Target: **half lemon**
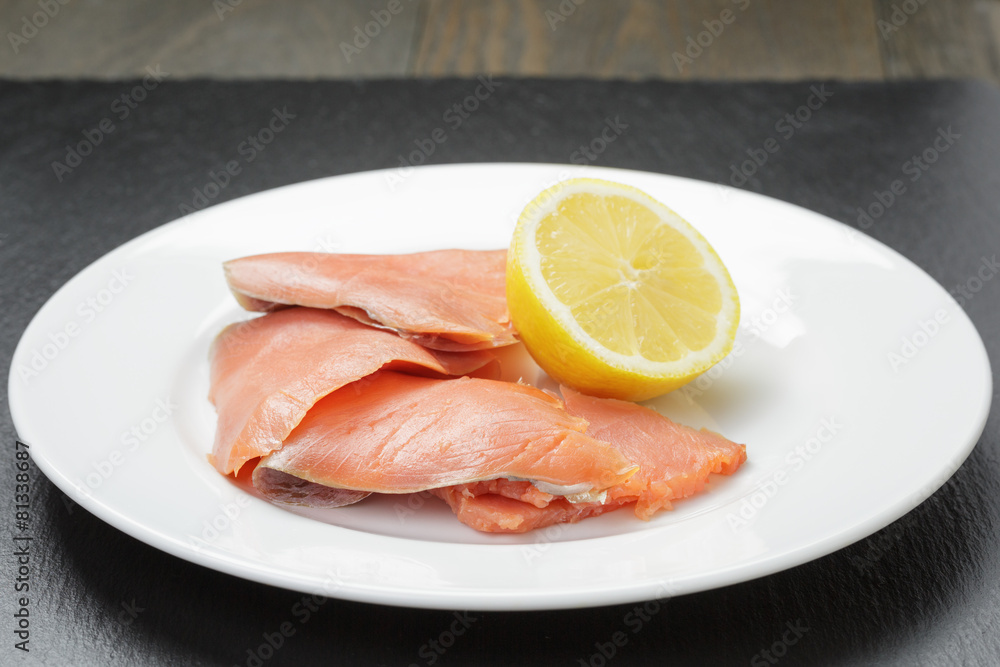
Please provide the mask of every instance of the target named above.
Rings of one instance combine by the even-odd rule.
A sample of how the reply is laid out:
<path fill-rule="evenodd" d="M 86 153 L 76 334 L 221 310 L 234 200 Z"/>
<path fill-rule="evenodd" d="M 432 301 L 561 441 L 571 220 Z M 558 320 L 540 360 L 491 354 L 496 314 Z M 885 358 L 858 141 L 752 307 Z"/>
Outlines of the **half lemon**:
<path fill-rule="evenodd" d="M 564 181 L 542 192 L 524 209 L 518 221 L 508 255 L 506 279 L 508 305 L 514 325 L 535 361 L 555 380 L 590 395 L 641 401 L 676 389 L 712 367 L 731 350 L 739 321 L 739 299 L 730 275 L 715 251 L 697 230 L 670 209 L 634 187 L 601 180 L 583 178 Z"/>

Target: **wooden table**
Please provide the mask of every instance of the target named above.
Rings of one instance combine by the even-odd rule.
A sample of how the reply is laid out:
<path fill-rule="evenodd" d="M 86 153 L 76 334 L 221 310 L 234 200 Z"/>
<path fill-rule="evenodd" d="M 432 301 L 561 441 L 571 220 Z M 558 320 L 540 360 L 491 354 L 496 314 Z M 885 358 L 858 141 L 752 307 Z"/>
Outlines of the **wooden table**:
<path fill-rule="evenodd" d="M 0 25 L 8 43 L 0 51 L 0 77 L 143 77 L 146 67 L 158 65 L 175 77 L 276 78 L 414 77 L 492 74 L 522 76 L 769 80 L 819 79 L 888 80 L 903 78 L 975 77 L 1000 83 L 1000 0 L 831 0 L 823 3 L 788 0 L 585 0 L 529 0 L 490 2 L 435 0 L 301 0 L 291 4 L 263 0 L 179 0 L 168 3 L 142 0 L 126 3 L 67 3 L 49 18 L 39 13 L 38 0 L 20 0 L 0 6 Z"/>

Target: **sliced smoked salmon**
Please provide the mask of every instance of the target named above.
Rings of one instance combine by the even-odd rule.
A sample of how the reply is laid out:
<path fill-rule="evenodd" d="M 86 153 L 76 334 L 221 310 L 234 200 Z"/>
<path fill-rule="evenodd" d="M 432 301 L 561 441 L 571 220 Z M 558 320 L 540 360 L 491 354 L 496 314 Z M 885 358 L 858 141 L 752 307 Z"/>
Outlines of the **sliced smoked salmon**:
<path fill-rule="evenodd" d="M 368 327 L 333 311 L 297 307 L 285 309 L 227 327 L 216 338 L 210 351 L 210 399 L 217 408 L 218 423 L 211 461 L 224 474 L 236 472 L 249 460 L 266 455 L 278 448 L 315 403 L 331 392 L 385 368 L 440 375 L 460 375 L 474 371 L 491 362 L 494 356 L 486 351 L 465 353 L 432 351 L 389 332 Z"/>
<path fill-rule="evenodd" d="M 624 483 L 608 491 L 608 500 L 636 500 L 635 515 L 647 520 L 658 510 L 671 508 L 670 501 L 690 496 L 702 490 L 711 472 L 730 476 L 746 459 L 746 447 L 705 429 L 698 430 L 675 423 L 652 409 L 631 402 L 587 396 L 566 387 L 560 387 L 568 412 L 589 421 L 588 434 L 609 443 L 640 466 L 639 472 Z"/>
<path fill-rule="evenodd" d="M 466 377 L 442 380 L 382 371 L 327 396 L 312 408 L 279 449 L 261 459 L 254 473 L 254 484 L 264 493 L 276 485 L 272 470 L 326 487 L 353 491 L 399 494 L 498 478 L 532 480 L 545 491 L 589 498 L 630 478 L 636 467 L 614 448 L 583 433 L 588 422 L 568 414 L 556 397 L 527 385 Z M 301 504 L 319 504 L 302 494 L 309 490 L 303 485 L 294 490 Z M 290 494 L 280 491 L 278 499 L 288 500 Z"/>
<path fill-rule="evenodd" d="M 561 497 L 553 497 L 543 508 L 527 500 L 520 500 L 512 496 L 513 487 L 508 487 L 504 494 L 488 493 L 479 493 L 484 488 L 473 485 L 458 485 L 431 490 L 430 492 L 448 503 L 461 522 L 481 532 L 502 533 L 522 533 L 560 523 L 574 523 L 586 518 L 599 515 L 622 507 L 628 501 L 613 501 L 605 504 L 593 502 L 573 503 Z M 526 492 L 531 483 L 520 482 Z"/>
<path fill-rule="evenodd" d="M 505 346 L 517 341 L 510 321 L 505 295 L 506 251 L 439 250 L 435 251 L 393 255 L 370 255 L 292 252 L 258 255 L 232 260 L 224 264 L 225 276 L 230 288 L 243 308 L 254 311 L 269 311 L 289 305 L 296 305 L 336 310 L 369 325 L 388 329 L 429 348 L 458 351 Z"/>
<path fill-rule="evenodd" d="M 481 484 L 466 484 L 432 491 L 448 503 L 462 522 L 484 532 L 524 532 L 557 523 L 573 522 L 633 504 L 636 517 L 647 520 L 658 510 L 671 508 L 671 501 L 693 495 L 703 488 L 711 473 L 732 474 L 746 459 L 745 447 L 707 430 L 697 430 L 676 424 L 653 410 L 630 402 L 586 396 L 566 387 L 561 387 L 568 413 L 589 421 L 587 434 L 611 445 L 629 459 L 639 465 L 639 470 L 627 480 L 608 489 L 603 502 L 572 503 L 565 498 L 541 495 L 526 482 L 516 481 L 490 488 Z"/>

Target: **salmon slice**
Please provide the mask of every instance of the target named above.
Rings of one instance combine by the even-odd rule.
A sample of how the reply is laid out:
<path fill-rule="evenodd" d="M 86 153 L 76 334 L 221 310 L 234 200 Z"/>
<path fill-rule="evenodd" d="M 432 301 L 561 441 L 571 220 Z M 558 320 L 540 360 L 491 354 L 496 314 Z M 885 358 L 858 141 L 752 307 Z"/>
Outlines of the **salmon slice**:
<path fill-rule="evenodd" d="M 435 491 L 456 491 L 467 497 L 476 497 L 484 495 L 497 495 L 531 504 L 539 508 L 544 508 L 550 505 L 558 496 L 554 494 L 544 492 L 530 482 L 521 480 L 500 479 L 496 479 L 442 488 Z"/>
<path fill-rule="evenodd" d="M 226 280 L 240 304 L 248 310 L 268 312 L 291 304 L 335 310 L 371 326 L 388 329 L 429 348 L 456 351 L 497 347 L 515 343 L 516 339 L 507 308 L 505 293 L 506 250 L 476 251 L 454 249 L 395 255 L 369 255 L 293 252 L 257 255 L 224 262 Z"/>
<path fill-rule="evenodd" d="M 278 450 L 261 459 L 254 473 L 254 485 L 265 494 L 275 487 L 274 471 L 325 487 L 354 491 L 398 494 L 500 478 L 526 479 L 560 492 L 586 496 L 623 482 L 635 472 L 635 466 L 611 446 L 583 434 L 588 422 L 566 413 L 560 400 L 536 388 L 521 384 L 466 377 L 444 380 L 383 371 L 327 396 L 313 407 Z M 305 483 L 293 498 L 279 491 L 277 500 L 312 505 Z"/>
<path fill-rule="evenodd" d="M 728 440 L 720 435 L 705 429 L 698 430 L 675 423 L 653 410 L 631 402 L 587 396 L 566 387 L 561 388 L 568 412 L 586 419 L 590 424 L 587 433 L 596 438 L 608 442 L 640 466 L 640 471 L 626 482 L 608 491 L 608 500 L 636 500 L 635 515 L 647 521 L 658 510 L 671 508 L 670 501 L 688 497 L 702 490 L 711 473 L 731 475 L 746 461 L 746 446 Z"/>
<path fill-rule="evenodd" d="M 594 503 L 572 503 L 561 497 L 555 497 L 544 507 L 538 507 L 534 504 L 504 495 L 488 493 L 477 496 L 461 486 L 452 486 L 429 491 L 447 503 L 461 522 L 481 532 L 500 533 L 522 533 L 560 523 L 572 523 L 616 509 L 624 505 L 626 501 L 616 501 L 608 504 Z M 526 481 L 520 484 L 531 486 Z"/>
<path fill-rule="evenodd" d="M 267 455 L 277 448 L 316 402 L 331 392 L 384 368 L 435 374 L 441 376 L 469 373 L 491 362 L 494 356 L 486 351 L 463 353 L 432 351 L 389 332 L 371 328 L 332 311 L 297 307 L 285 309 L 227 327 L 216 338 L 210 350 L 210 399 L 218 411 L 218 424 L 211 462 L 223 474 L 237 472 L 248 460 Z"/>
<path fill-rule="evenodd" d="M 593 502 L 573 503 L 556 495 L 545 498 L 523 481 L 513 481 L 493 488 L 467 484 L 434 491 L 435 495 L 446 501 L 463 523 L 483 532 L 524 532 L 557 523 L 574 522 L 633 504 L 635 516 L 647 520 L 660 509 L 670 509 L 672 500 L 688 497 L 700 491 L 712 473 L 733 474 L 746 459 L 746 446 L 730 441 L 710 431 L 694 429 L 674 423 L 653 410 L 630 402 L 586 396 L 566 387 L 561 387 L 568 413 L 589 421 L 588 435 L 610 444 L 630 460 L 639 465 L 639 470 L 627 480 L 608 489 L 603 503 Z"/>

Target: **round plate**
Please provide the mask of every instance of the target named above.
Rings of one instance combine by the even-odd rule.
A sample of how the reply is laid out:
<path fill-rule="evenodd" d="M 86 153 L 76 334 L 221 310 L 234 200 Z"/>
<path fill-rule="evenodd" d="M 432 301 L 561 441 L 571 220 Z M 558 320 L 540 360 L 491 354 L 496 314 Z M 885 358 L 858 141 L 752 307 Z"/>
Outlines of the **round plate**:
<path fill-rule="evenodd" d="M 370 602 L 433 608 L 538 609 L 604 605 L 683 594 L 755 578 L 809 561 L 861 539 L 908 512 L 947 480 L 971 451 L 984 427 L 991 396 L 991 374 L 984 346 L 968 317 L 939 285 L 900 254 L 841 224 L 787 203 L 713 184 L 642 172 L 552 165 L 453 165 L 348 175 L 284 187 L 216 206 L 151 231 L 104 256 L 67 283 L 36 315 L 17 346 L 9 378 L 10 409 L 38 467 L 62 490 L 109 524 L 166 552 L 223 572 L 295 590 Z M 520 209 L 543 189 L 571 175 L 602 178 L 634 185 L 673 208 L 701 231 L 726 263 L 740 293 L 743 314 L 736 346 L 728 358 L 690 386 L 647 403 L 678 422 L 714 430 L 747 445 L 748 463 L 732 477 L 715 477 L 704 492 L 643 523 L 626 510 L 518 536 L 481 534 L 459 523 L 442 501 L 421 495 L 373 498 L 343 509 L 294 513 L 266 502 L 214 470 L 204 458 L 214 440 L 215 414 L 208 400 L 208 345 L 224 324 L 247 317 L 227 291 L 220 264 L 248 254 L 292 250 L 391 253 L 453 247 L 487 249 L 506 247 Z"/>

